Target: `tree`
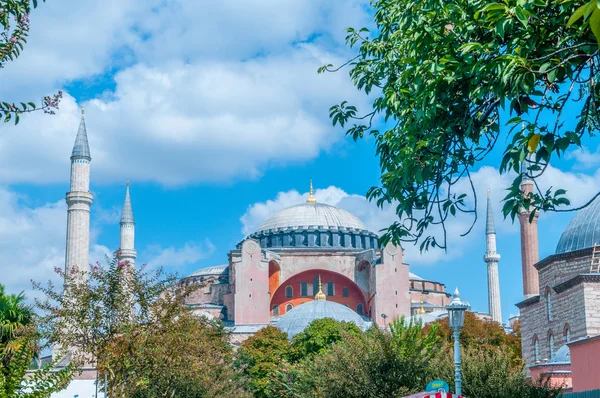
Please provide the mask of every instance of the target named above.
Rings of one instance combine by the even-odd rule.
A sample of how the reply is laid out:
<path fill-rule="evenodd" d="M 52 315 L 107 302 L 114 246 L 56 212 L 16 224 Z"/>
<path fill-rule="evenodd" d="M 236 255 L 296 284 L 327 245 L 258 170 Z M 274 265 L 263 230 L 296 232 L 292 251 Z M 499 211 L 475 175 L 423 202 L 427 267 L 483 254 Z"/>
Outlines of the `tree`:
<path fill-rule="evenodd" d="M 73 371 L 71 365 L 55 371 L 55 362 L 50 363 L 39 369 L 27 373 L 33 358 L 37 353 L 38 346 L 37 341 L 38 336 L 33 325 L 17 329 L 12 338 L 12 347 L 8 350 L 8 342 L 0 342 L 0 398 L 49 398 L 52 393 L 57 392 L 65 388 L 71 380 Z"/>
<path fill-rule="evenodd" d="M 463 392 L 464 396 L 483 398 L 551 398 L 561 396 L 560 389 L 551 387 L 548 382 L 534 383 L 527 379 L 522 366 L 514 367 L 512 354 L 498 347 L 471 346 L 462 349 L 462 370 Z M 445 355 L 438 357 L 436 362 L 431 364 L 439 378 L 445 380 L 452 386 L 454 381 L 453 349 L 448 345 Z"/>
<path fill-rule="evenodd" d="M 358 49 L 358 55 L 339 68 L 329 65 L 319 68 L 319 72 L 336 71 L 349 64 L 351 78 L 358 89 L 375 95 L 371 110 L 362 113 L 346 101 L 332 107 L 330 113 L 333 123 L 347 127 L 346 133 L 356 140 L 369 135 L 375 138 L 381 169 L 381 185 L 370 189 L 366 196 L 381 206 L 394 205 L 398 219 L 383 234 L 382 243 L 419 242 L 421 250 L 446 246 L 446 220 L 460 213 L 471 215 L 476 223 L 478 200 L 470 175 L 498 144 L 505 145 L 499 169 L 504 173 L 512 171 L 517 173 L 504 200 L 503 214 L 514 218 L 523 209 L 530 213 L 530 222 L 536 211 L 571 211 L 565 190 L 559 187 L 542 190 L 537 182 L 552 160 L 581 145 L 583 139 L 594 135 L 599 125 L 600 89 L 597 76 L 600 66 L 598 42 L 593 33 L 600 33 L 600 13 L 595 7 L 584 9 L 585 24 L 569 19 L 579 2 L 571 1 L 534 0 L 530 1 L 508 0 L 492 3 L 486 0 L 427 0 L 416 2 L 409 0 L 372 0 L 375 30 L 348 28 L 347 45 Z M 519 187 L 525 177 L 534 180 L 534 192 L 523 195 Z M 441 229 L 440 235 L 431 229 L 436 225 Z"/>
<path fill-rule="evenodd" d="M 511 364 L 518 369 L 522 369 L 523 365 L 521 358 L 521 349 L 520 328 L 517 323 L 513 326 L 515 330 L 511 333 L 507 333 L 502 325 L 492 321 L 482 320 L 478 318 L 474 313 L 467 311 L 465 315 L 464 327 L 461 329 L 460 336 L 461 347 L 477 349 L 484 349 L 501 348 L 510 358 Z M 434 327 L 438 328 L 438 334 L 450 347 L 453 343 L 453 331 L 449 326 L 447 318 L 426 325 L 425 330 Z"/>
<path fill-rule="evenodd" d="M 236 367 L 242 370 L 243 372 L 250 381 L 250 387 L 256 397 L 267 397 L 269 386 L 271 378 L 274 373 L 285 361 L 289 361 L 291 357 L 291 348 L 287 335 L 277 328 L 272 326 L 267 326 L 242 343 L 237 353 Z"/>
<path fill-rule="evenodd" d="M 137 398 L 182 397 L 196 398 L 229 396 L 242 397 L 251 396 L 243 388 L 239 373 L 232 369 L 232 348 L 229 342 L 229 335 L 220 322 L 196 316 L 185 310 L 175 320 L 170 316 L 159 316 L 152 325 L 133 325 L 124 329 L 108 348 L 106 361 L 101 364 L 100 372 L 111 374 L 111 380 L 108 386 L 112 396 L 119 396 Z"/>
<path fill-rule="evenodd" d="M 0 0 L 0 68 L 3 68 L 5 63 L 16 60 L 24 49 L 30 26 L 29 16 L 33 8 L 37 8 L 38 0 Z M 62 92 L 58 90 L 58 93 L 52 96 L 44 96 L 41 102 L 41 107 L 38 108 L 34 102 L 20 102 L 20 105 L 4 101 L 0 101 L 0 118 L 3 118 L 5 123 L 13 119 L 16 125 L 19 122 L 21 114 L 31 112 L 42 109 L 45 113 L 54 114 L 54 109 L 58 109 L 59 103 L 62 97 Z"/>
<path fill-rule="evenodd" d="M 0 283 L 0 344 L 8 344 L 8 342 L 14 338 L 16 331 L 30 324 L 33 317 L 33 313 L 31 308 L 25 304 L 25 296 L 23 292 L 17 295 L 13 294 L 9 295 L 5 293 L 5 287 Z"/>
<path fill-rule="evenodd" d="M 47 297 L 35 302 L 43 312 L 42 321 L 44 336 L 54 347 L 59 356 L 68 356 L 75 366 L 95 365 L 101 376 L 106 375 L 110 395 L 143 397 L 170 396 L 184 390 L 184 396 L 197 397 L 214 396 L 221 389 L 231 388 L 235 374 L 229 370 L 231 353 L 223 327 L 194 317 L 184 303 L 189 294 L 200 286 L 185 286 L 176 275 L 167 275 L 161 270 L 150 272 L 143 267 L 136 269 L 127 262 L 120 262 L 114 257 L 106 267 L 97 263 L 86 273 L 73 267 L 66 273 L 60 269 L 55 270 L 65 281 L 64 290 L 58 290 L 50 282 L 47 287 L 35 284 Z"/>
<path fill-rule="evenodd" d="M 360 328 L 353 323 L 349 322 L 340 322 L 330 318 L 322 318 L 313 321 L 301 332 L 292 338 L 293 358 L 300 360 L 314 354 L 318 354 L 332 346 L 336 342 L 341 341 L 345 334 L 350 334 L 357 335 L 361 333 Z"/>

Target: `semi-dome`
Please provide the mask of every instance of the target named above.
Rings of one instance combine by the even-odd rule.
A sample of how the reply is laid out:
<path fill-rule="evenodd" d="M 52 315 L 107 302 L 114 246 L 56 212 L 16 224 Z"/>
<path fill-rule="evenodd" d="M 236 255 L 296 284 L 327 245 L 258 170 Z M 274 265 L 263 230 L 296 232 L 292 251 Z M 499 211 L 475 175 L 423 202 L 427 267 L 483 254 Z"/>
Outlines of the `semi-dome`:
<path fill-rule="evenodd" d="M 345 228 L 350 228 L 358 230 L 367 230 L 366 226 L 355 216 L 344 210 L 331 205 L 316 203 L 303 203 L 279 211 L 267 218 L 260 226 L 256 232 L 278 229 L 295 228 L 316 228 L 320 227 L 329 229 L 334 228 L 338 229 Z"/>
<path fill-rule="evenodd" d="M 367 326 L 365 322 L 361 316 L 350 308 L 338 303 L 330 301 L 316 299 L 314 300 L 294 307 L 280 318 L 276 325 L 280 330 L 287 334 L 290 339 L 302 331 L 312 322 L 317 319 L 330 318 L 342 322 L 351 322 L 357 325 L 361 330 L 365 330 Z"/>
<path fill-rule="evenodd" d="M 588 206 L 583 209 L 578 211 L 561 236 L 556 249 L 556 254 L 564 253 L 592 247 L 597 243 L 600 243 L 600 196 Z"/>

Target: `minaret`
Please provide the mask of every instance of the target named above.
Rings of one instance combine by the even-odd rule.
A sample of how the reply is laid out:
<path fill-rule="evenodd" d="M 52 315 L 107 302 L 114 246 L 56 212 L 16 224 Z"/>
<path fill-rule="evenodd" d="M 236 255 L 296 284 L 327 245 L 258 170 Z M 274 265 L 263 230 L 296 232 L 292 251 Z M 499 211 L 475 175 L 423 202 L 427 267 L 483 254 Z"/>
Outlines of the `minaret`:
<path fill-rule="evenodd" d="M 521 242 L 522 271 L 523 279 L 523 291 L 525 299 L 539 295 L 539 282 L 537 269 L 533 266 L 539 261 L 538 230 L 537 226 L 539 213 L 536 211 L 533 220 L 529 222 L 530 212 L 522 208 L 518 216 L 520 224 Z M 527 176 L 527 169 L 524 164 L 522 167 L 523 179 L 520 187 L 525 197 L 533 192 L 533 181 Z"/>
<path fill-rule="evenodd" d="M 498 270 L 498 263 L 500 260 L 500 256 L 496 251 L 496 235 L 489 189 L 487 195 L 486 237 L 486 252 L 484 256 L 484 260 L 487 264 L 488 286 L 488 298 L 489 312 L 493 321 L 502 324 L 499 281 Z"/>
<path fill-rule="evenodd" d="M 78 269 L 86 272 L 90 269 L 88 260 L 89 250 L 90 218 L 90 207 L 93 200 L 93 195 L 89 192 L 90 172 L 90 163 L 91 159 L 84 117 L 84 111 L 82 107 L 82 115 L 78 131 L 72 152 L 71 162 L 70 190 L 66 196 L 66 201 L 68 206 L 67 217 L 67 229 L 65 270 L 68 272 L 73 266 L 77 266 Z"/>
<path fill-rule="evenodd" d="M 132 265 L 135 263 L 136 256 L 137 254 L 134 248 L 134 242 L 135 226 L 131 202 L 129 186 L 129 182 L 126 183 L 126 192 L 120 224 L 120 248 L 118 256 L 119 261 L 125 261 Z"/>

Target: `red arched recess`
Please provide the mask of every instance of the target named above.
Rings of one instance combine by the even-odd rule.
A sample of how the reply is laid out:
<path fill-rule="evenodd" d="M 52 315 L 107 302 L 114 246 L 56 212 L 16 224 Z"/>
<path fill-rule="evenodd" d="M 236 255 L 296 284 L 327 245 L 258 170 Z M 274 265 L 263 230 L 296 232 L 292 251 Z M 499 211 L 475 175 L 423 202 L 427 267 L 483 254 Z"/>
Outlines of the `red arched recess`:
<path fill-rule="evenodd" d="M 278 263 L 273 260 L 269 262 L 269 292 L 272 298 L 275 291 L 279 286 L 280 276 L 280 267 Z"/>
<path fill-rule="evenodd" d="M 316 277 L 320 276 L 322 283 L 322 289 L 326 296 L 327 300 L 343 304 L 356 311 L 358 304 L 362 304 L 363 309 L 367 308 L 364 295 L 360 288 L 350 279 L 345 276 L 332 271 L 322 270 L 310 270 L 295 275 L 282 283 L 271 296 L 271 303 L 270 307 L 272 316 L 276 315 L 277 309 L 280 315 L 285 314 L 287 305 L 290 304 L 295 307 L 306 302 L 314 300 L 314 296 L 318 292 L 311 289 Z M 328 291 L 328 283 L 333 282 L 334 294 L 330 295 Z M 303 282 L 307 283 L 307 294 L 303 296 L 302 287 Z M 343 294 L 347 287 L 347 297 Z M 286 297 L 291 294 L 292 297 Z"/>

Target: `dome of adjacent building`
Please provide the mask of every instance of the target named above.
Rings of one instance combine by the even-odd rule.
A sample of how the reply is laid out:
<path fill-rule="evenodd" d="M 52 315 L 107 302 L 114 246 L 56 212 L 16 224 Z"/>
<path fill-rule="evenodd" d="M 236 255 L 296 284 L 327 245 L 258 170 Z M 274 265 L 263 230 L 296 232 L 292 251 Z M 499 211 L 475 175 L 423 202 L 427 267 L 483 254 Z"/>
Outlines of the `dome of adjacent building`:
<path fill-rule="evenodd" d="M 351 322 L 357 325 L 361 330 L 365 330 L 367 325 L 361 316 L 349 308 L 341 304 L 335 302 L 323 300 L 316 300 L 299 305 L 292 309 L 280 318 L 276 325 L 280 330 L 287 334 L 290 339 L 302 331 L 312 322 L 317 319 L 330 318 L 342 322 Z"/>
<path fill-rule="evenodd" d="M 595 243 L 600 243 L 600 198 L 596 198 L 590 205 L 583 209 L 578 211 L 573 219 L 560 237 L 556 250 L 556 254 L 565 253 L 587 248 L 593 247 Z"/>
<path fill-rule="evenodd" d="M 256 232 L 280 229 L 295 228 L 309 228 L 344 229 L 342 228 L 361 230 L 367 230 L 366 226 L 356 217 L 344 210 L 330 205 L 315 203 L 303 203 L 279 211 L 267 218 L 260 226 Z"/>

